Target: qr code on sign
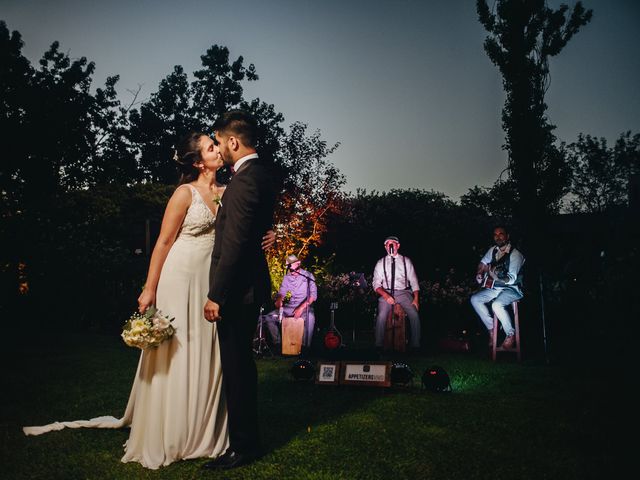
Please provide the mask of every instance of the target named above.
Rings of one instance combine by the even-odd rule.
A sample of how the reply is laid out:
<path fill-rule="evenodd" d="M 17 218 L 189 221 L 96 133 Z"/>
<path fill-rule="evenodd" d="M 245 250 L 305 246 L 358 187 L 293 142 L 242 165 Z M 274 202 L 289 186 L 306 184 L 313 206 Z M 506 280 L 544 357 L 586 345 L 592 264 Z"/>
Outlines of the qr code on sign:
<path fill-rule="evenodd" d="M 334 380 L 335 372 L 335 366 L 333 365 L 324 365 L 322 368 L 321 379 L 327 381 L 332 381 Z"/>

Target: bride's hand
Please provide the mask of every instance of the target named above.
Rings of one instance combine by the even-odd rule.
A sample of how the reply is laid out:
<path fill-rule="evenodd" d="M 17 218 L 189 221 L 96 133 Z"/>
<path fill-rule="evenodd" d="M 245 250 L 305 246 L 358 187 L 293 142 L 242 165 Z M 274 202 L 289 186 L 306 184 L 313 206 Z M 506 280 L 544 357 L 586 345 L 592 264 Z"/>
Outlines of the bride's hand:
<path fill-rule="evenodd" d="M 145 289 L 141 294 L 138 299 L 138 305 L 139 305 L 138 309 L 140 313 L 144 313 L 149 307 L 155 303 L 155 292 L 150 292 Z"/>
<path fill-rule="evenodd" d="M 266 251 L 273 247 L 274 243 L 275 245 L 276 236 L 275 232 L 272 230 L 268 230 L 264 236 L 262 238 L 262 249 Z"/>

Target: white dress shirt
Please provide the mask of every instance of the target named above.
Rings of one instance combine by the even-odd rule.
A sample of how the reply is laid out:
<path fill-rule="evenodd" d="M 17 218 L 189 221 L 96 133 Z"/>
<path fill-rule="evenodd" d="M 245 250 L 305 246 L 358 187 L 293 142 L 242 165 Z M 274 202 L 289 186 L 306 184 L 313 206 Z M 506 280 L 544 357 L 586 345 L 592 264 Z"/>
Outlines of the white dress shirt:
<path fill-rule="evenodd" d="M 388 255 L 380 259 L 377 263 L 374 270 L 372 286 L 374 290 L 381 287 L 388 291 L 391 291 L 391 274 L 392 258 L 395 258 L 395 280 L 394 291 L 404 290 L 408 288 L 414 292 L 420 290 L 417 276 L 413 265 L 410 259 L 399 254 L 392 255 Z M 386 270 L 386 279 L 385 276 L 385 268 Z M 406 264 L 406 272 L 405 269 L 405 262 Z"/>
<path fill-rule="evenodd" d="M 234 171 L 237 172 L 244 163 L 248 160 L 255 159 L 253 158 L 258 158 L 258 154 L 256 153 L 252 153 L 241 158 L 233 165 Z"/>

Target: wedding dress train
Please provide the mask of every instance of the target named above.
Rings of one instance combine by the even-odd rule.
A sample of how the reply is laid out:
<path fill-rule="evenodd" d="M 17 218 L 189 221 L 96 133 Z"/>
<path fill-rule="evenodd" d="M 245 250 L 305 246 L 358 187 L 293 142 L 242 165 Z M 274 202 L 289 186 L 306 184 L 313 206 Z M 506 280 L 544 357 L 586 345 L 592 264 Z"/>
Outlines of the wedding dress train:
<path fill-rule="evenodd" d="M 215 217 L 196 189 L 189 184 L 192 194 L 192 202 L 187 212 L 181 229 L 164 263 L 157 290 L 157 307 L 165 316 L 174 317 L 175 335 L 155 348 L 151 348 L 142 352 L 127 406 L 123 418 L 104 416 L 82 421 L 58 422 L 39 427 L 26 427 L 22 430 L 28 435 L 36 435 L 64 428 L 119 428 L 130 426 L 130 436 L 126 443 L 122 462 L 138 462 L 149 469 L 156 469 L 178 460 L 205 457 L 216 458 L 228 448 L 227 413 L 224 397 L 216 326 L 204 320 L 203 311 L 209 284 L 209 268 L 214 239 L 214 225 Z"/>

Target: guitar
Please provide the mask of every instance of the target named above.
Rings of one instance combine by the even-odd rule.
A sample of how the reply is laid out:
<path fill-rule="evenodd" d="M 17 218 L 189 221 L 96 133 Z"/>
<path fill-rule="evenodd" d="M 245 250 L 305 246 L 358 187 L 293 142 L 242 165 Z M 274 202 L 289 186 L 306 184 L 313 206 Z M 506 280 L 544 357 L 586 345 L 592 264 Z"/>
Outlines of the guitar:
<path fill-rule="evenodd" d="M 495 282 L 494 278 L 490 276 L 489 271 L 485 272 L 480 282 L 480 286 L 483 288 L 487 288 L 489 289 L 493 288 L 494 282 Z"/>
<path fill-rule="evenodd" d="M 334 315 L 335 310 L 339 307 L 337 302 L 332 302 L 330 306 L 331 313 L 329 331 L 325 334 L 324 341 L 324 345 L 327 349 L 332 350 L 336 349 L 342 345 L 342 338 L 340 333 L 335 326 Z"/>
<path fill-rule="evenodd" d="M 482 288 L 494 288 L 495 280 L 490 274 L 491 271 L 497 275 L 503 274 L 505 269 L 503 265 L 499 263 L 494 266 L 489 266 L 489 269 L 484 273 L 482 277 L 478 276 L 478 282 Z"/>

